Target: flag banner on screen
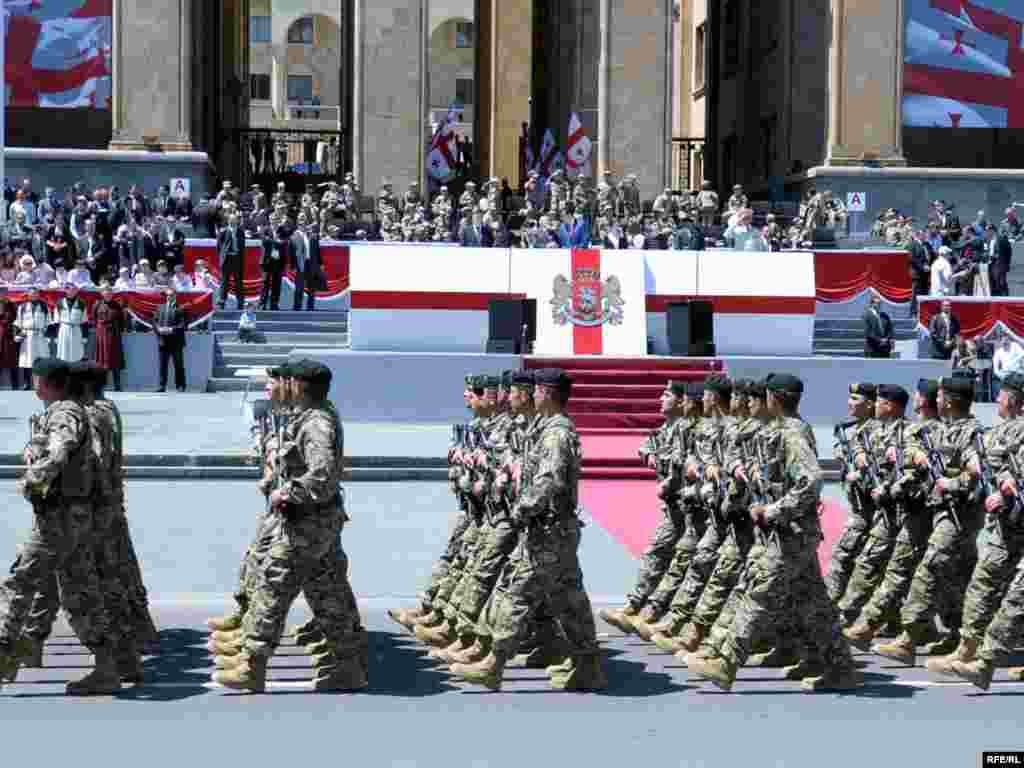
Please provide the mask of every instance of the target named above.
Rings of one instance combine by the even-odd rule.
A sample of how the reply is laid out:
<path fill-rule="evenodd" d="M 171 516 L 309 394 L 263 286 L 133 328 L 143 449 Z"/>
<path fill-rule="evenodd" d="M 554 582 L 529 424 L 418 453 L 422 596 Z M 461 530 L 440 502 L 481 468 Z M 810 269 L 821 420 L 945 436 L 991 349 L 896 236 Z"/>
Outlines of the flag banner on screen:
<path fill-rule="evenodd" d="M 6 0 L 4 4 L 5 16 L 5 72 L 8 89 L 7 105 L 21 107 L 109 109 L 111 96 L 111 62 L 112 0 Z"/>
<path fill-rule="evenodd" d="M 1024 5 L 1018 0 L 907 0 L 905 10 L 904 124 L 910 127 L 990 128 L 1022 128 L 1024 124 Z"/>

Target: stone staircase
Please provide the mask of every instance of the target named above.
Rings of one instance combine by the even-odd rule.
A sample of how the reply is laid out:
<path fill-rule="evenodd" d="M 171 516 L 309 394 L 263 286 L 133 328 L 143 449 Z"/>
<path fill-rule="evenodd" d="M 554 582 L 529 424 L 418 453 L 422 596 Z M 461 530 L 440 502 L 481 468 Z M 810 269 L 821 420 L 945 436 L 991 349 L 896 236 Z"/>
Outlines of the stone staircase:
<path fill-rule="evenodd" d="M 856 317 L 839 317 L 831 316 L 823 317 L 819 314 L 815 319 L 813 347 L 814 354 L 818 356 L 847 357 L 863 357 L 864 347 L 864 323 L 859 313 Z M 917 339 L 917 320 L 905 317 L 906 309 L 897 312 L 890 311 L 894 329 L 894 338 L 897 342 Z"/>
<path fill-rule="evenodd" d="M 239 343 L 237 330 L 240 312 L 236 310 L 222 310 L 216 312 L 212 320 L 211 330 L 215 338 L 215 352 L 214 369 L 209 385 L 209 392 L 244 391 L 248 379 L 235 376 L 236 371 L 249 368 L 264 368 L 282 364 L 295 348 L 313 348 L 336 349 L 349 347 L 348 311 L 295 312 L 291 311 L 260 311 L 256 313 L 259 343 Z"/>

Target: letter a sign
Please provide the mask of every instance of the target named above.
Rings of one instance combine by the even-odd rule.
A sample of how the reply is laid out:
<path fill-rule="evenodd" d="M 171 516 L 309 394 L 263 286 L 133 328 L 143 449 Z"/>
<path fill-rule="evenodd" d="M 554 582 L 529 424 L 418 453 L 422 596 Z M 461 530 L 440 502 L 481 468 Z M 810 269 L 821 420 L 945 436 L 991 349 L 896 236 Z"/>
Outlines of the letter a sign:
<path fill-rule="evenodd" d="M 853 213 L 861 213 L 866 212 L 866 193 L 860 192 L 847 193 L 846 206 L 848 212 Z"/>

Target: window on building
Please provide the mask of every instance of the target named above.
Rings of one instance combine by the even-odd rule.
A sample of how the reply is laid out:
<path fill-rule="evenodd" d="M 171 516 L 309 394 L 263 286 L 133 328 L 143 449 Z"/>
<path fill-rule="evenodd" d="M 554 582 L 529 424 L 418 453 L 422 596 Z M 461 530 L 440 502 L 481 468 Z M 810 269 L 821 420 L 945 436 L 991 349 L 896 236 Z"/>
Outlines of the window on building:
<path fill-rule="evenodd" d="M 314 23 L 312 17 L 303 17 L 292 24 L 288 32 L 288 43 L 295 44 L 312 44 L 314 40 Z"/>
<path fill-rule="evenodd" d="M 456 78 L 456 101 L 459 105 L 464 106 L 472 105 L 474 102 L 474 80 L 471 78 Z"/>
<path fill-rule="evenodd" d="M 728 0 L 725 6 L 723 17 L 723 51 L 724 55 L 723 68 L 723 76 L 728 77 L 736 74 L 740 66 L 740 21 L 738 0 Z"/>
<path fill-rule="evenodd" d="M 270 93 L 271 89 L 271 79 L 269 74 L 250 74 L 250 98 L 253 100 L 269 100 L 271 97 Z"/>
<path fill-rule="evenodd" d="M 250 39 L 250 43 L 270 43 L 272 39 L 271 30 L 271 16 L 250 16 L 250 28 L 249 33 Z"/>
<path fill-rule="evenodd" d="M 470 22 L 457 22 L 455 34 L 455 48 L 472 48 L 475 44 L 475 33 L 474 24 Z"/>
<path fill-rule="evenodd" d="M 706 34 L 706 23 L 701 23 L 696 29 L 694 48 L 694 87 L 695 93 L 702 92 L 706 85 L 706 47 L 707 43 Z"/>
<path fill-rule="evenodd" d="M 287 91 L 288 101 L 294 103 L 307 103 L 312 101 L 313 95 L 313 80 L 312 76 L 304 75 L 290 75 L 287 79 Z"/>

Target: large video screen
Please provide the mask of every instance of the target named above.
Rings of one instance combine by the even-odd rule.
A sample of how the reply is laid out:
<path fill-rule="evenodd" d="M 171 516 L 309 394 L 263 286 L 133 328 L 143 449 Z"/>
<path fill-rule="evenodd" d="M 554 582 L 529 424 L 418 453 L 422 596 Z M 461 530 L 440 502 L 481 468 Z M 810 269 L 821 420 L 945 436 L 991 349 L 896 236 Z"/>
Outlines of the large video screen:
<path fill-rule="evenodd" d="M 110 109 L 111 93 L 112 0 L 4 0 L 6 105 L 14 107 Z M 152 61 L 145 66 L 156 66 Z"/>
<path fill-rule="evenodd" d="M 903 111 L 904 125 L 909 127 L 984 128 L 1024 128 L 1024 0 L 905 0 L 905 54 Z"/>

